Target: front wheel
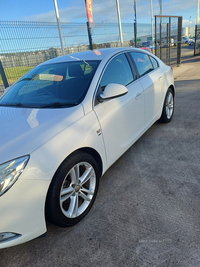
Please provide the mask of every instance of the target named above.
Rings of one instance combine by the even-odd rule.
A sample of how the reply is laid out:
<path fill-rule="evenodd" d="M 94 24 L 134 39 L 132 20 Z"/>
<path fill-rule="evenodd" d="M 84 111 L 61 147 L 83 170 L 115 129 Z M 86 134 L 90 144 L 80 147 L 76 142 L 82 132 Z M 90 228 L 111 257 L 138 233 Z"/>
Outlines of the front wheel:
<path fill-rule="evenodd" d="M 161 122 L 168 123 L 170 122 L 173 116 L 174 110 L 174 93 L 172 89 L 170 88 L 169 88 L 166 94 L 166 95 L 163 107 L 162 114 L 160 120 Z"/>
<path fill-rule="evenodd" d="M 99 172 L 99 167 L 93 157 L 86 153 L 82 152 L 76 152 L 67 158 L 61 165 L 55 175 L 50 186 L 47 196 L 46 205 L 46 215 L 48 220 L 54 224 L 62 227 L 75 225 L 77 223 L 88 213 L 92 206 L 96 197 L 98 189 L 100 173 Z"/>

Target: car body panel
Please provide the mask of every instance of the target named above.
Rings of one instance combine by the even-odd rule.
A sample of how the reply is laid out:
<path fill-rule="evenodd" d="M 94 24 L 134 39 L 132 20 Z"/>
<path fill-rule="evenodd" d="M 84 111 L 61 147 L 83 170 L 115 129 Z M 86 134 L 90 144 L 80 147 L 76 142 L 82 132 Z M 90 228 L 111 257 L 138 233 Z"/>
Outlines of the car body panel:
<path fill-rule="evenodd" d="M 138 137 L 143 130 L 145 126 L 144 117 L 144 98 L 143 89 L 140 82 L 136 80 L 136 81 L 127 86 L 128 92 L 127 94 L 121 97 L 114 99 L 111 101 L 106 101 L 97 105 L 94 109 L 100 123 L 105 144 L 106 149 L 107 161 L 109 166 L 121 155 L 123 154 Z M 120 111 L 123 109 L 123 112 Z"/>
<path fill-rule="evenodd" d="M 164 102 L 165 92 L 164 94 L 165 82 L 165 78 L 163 72 L 161 72 L 160 68 L 158 68 L 153 71 L 147 75 L 146 75 L 141 79 L 141 83 L 144 89 L 145 99 L 145 124 L 147 127 L 157 120 L 161 115 L 162 110 L 162 106 L 159 104 Z"/>
<path fill-rule="evenodd" d="M 29 154 L 38 147 L 77 120 L 84 116 L 82 104 L 78 106 L 69 108 L 61 109 L 42 109 L 20 108 L 4 107 L 0 107 L 0 122 L 2 125 L 1 129 L 0 148 L 0 164 L 23 155 Z"/>
<path fill-rule="evenodd" d="M 48 188 L 49 182 L 40 180 L 31 179 L 23 180 L 19 179 L 5 194 L 1 196 L 1 201 L 0 210 L 1 218 L 0 233 L 5 232 L 9 232 L 16 233 L 22 236 L 7 242 L 0 243 L 0 249 L 20 244 L 26 242 L 39 236 L 46 232 L 46 227 L 44 209 L 42 203 L 44 203 L 46 198 L 45 194 Z M 25 172 L 29 172 L 30 171 L 25 169 L 24 176 L 26 176 Z M 35 166 L 32 167 L 35 168 Z"/>

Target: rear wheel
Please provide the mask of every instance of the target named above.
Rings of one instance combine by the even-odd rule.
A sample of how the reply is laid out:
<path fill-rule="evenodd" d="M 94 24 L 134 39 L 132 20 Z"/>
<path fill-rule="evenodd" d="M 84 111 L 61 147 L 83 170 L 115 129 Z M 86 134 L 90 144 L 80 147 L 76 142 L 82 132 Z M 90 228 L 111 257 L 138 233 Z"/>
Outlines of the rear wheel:
<path fill-rule="evenodd" d="M 46 215 L 48 220 L 53 223 L 59 226 L 70 226 L 74 225 L 80 221 L 87 214 L 91 208 L 93 204 L 97 194 L 99 183 L 99 176 L 100 178 L 99 168 L 96 162 L 93 157 L 86 153 L 80 152 L 76 152 L 66 159 L 62 164 L 56 173 L 53 179 L 51 184 L 47 195 L 46 208 Z"/>
<path fill-rule="evenodd" d="M 163 108 L 162 114 L 160 120 L 161 122 L 168 123 L 170 122 L 173 116 L 174 110 L 174 93 L 172 89 L 170 88 L 169 88 L 166 95 Z"/>

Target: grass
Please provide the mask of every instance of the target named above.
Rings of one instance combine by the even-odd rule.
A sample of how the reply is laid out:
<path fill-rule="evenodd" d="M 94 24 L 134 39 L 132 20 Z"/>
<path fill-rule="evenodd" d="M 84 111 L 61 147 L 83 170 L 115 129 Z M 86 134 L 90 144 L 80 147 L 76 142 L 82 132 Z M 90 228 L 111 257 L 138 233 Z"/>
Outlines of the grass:
<path fill-rule="evenodd" d="M 12 84 L 16 81 L 27 72 L 33 68 L 34 67 L 21 66 L 16 67 L 4 68 L 5 73 L 8 83 L 8 84 Z M 0 85 L 3 85 L 3 80 L 2 82 L 1 74 L 0 76 Z"/>

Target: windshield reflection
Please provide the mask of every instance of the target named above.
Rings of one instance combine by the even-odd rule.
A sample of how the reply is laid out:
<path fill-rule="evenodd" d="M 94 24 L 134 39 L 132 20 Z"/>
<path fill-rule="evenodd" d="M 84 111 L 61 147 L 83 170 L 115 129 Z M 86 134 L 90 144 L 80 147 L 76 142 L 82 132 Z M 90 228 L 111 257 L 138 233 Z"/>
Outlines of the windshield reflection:
<path fill-rule="evenodd" d="M 73 62 L 68 62 L 52 64 L 41 65 L 35 68 L 29 72 L 18 81 L 0 100 L 0 106 L 11 106 L 25 108 L 64 108 L 74 106 L 80 104 L 84 98 L 87 92 L 95 72 L 98 66 L 100 61 L 86 61 L 81 60 Z"/>

